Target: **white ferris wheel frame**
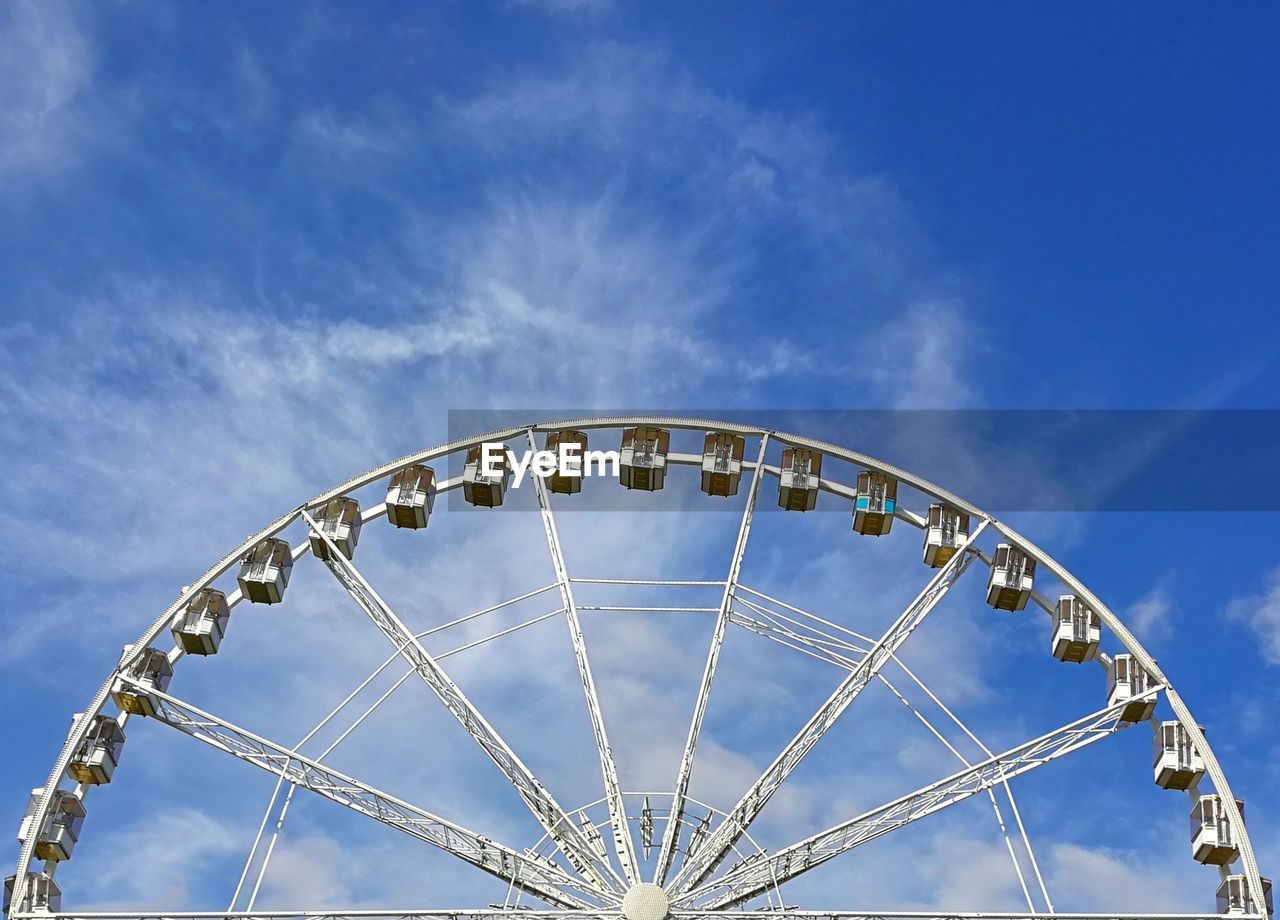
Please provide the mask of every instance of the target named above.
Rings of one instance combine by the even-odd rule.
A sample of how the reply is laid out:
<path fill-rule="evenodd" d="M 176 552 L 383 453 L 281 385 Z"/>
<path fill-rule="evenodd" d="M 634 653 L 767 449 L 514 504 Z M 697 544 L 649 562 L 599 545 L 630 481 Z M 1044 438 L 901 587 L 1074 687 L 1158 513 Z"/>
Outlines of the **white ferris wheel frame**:
<path fill-rule="evenodd" d="M 1007 780 L 1117 731 L 1119 706 L 1107 707 L 998 755 L 984 746 L 894 654 L 974 559 L 992 562 L 973 542 L 986 527 L 1035 560 L 1085 603 L 1155 682 L 1147 696 L 1162 694 L 1198 752 L 1227 819 L 1237 831 L 1239 858 L 1253 905 L 1266 905 L 1256 855 L 1227 779 L 1198 722 L 1153 658 L 1109 607 L 1055 559 L 1003 522 L 932 482 L 849 448 L 793 434 L 715 419 L 654 416 L 615 416 L 561 420 L 506 428 L 448 442 L 383 464 L 318 495 L 246 539 L 182 592 L 136 640 L 72 727 L 35 807 L 34 826 L 40 828 L 71 759 L 118 682 L 131 683 L 127 670 L 178 617 L 192 595 L 226 574 L 256 545 L 302 520 L 329 548 L 327 566 L 394 648 L 383 668 L 400 658 L 426 683 L 503 772 L 577 874 L 544 855 L 508 847 L 340 773 L 291 747 L 276 744 L 154 688 L 146 688 L 159 707 L 156 719 L 278 776 L 277 788 L 302 786 L 452 853 L 556 909 L 519 908 L 524 920 L 574 920 L 579 917 L 622 918 L 622 895 L 639 883 L 665 885 L 676 920 L 758 920 L 761 911 L 735 909 L 825 860 L 981 791 L 989 796 L 1012 856 L 1012 843 L 992 790 L 1003 789 L 1037 877 L 1039 873 Z M 435 658 L 402 622 L 310 516 L 324 504 L 416 464 L 431 462 L 488 442 L 505 442 L 560 430 L 618 429 L 636 426 L 731 433 L 761 440 L 758 459 L 741 464 L 752 477 L 726 580 L 719 582 L 634 581 L 571 578 L 566 570 L 550 499 L 542 478 L 532 475 L 556 582 L 497 607 L 555 590 L 561 595 L 559 609 Z M 762 476 L 781 473 L 764 462 L 768 443 L 807 449 L 889 476 L 969 516 L 976 524 L 968 539 L 879 639 L 858 634 L 738 583 Z M 625 800 L 613 761 L 579 619 L 579 610 L 631 610 L 576 605 L 574 583 L 724 586 L 718 608 L 642 608 L 716 612 L 716 623 L 676 782 L 671 799 L 653 878 L 641 880 Z M 911 711 L 964 763 L 964 770 L 772 854 L 759 850 L 710 879 L 778 787 L 866 685 L 877 679 L 910 709 L 910 704 L 879 671 L 891 660 L 989 756 L 979 763 L 968 762 L 916 709 Z M 617 866 L 599 844 L 599 828 L 576 824 L 444 672 L 440 658 L 555 615 L 566 617 L 600 760 Z M 669 877 L 679 843 L 694 756 L 722 641 L 731 623 L 848 670 L 844 681 L 759 779 Z M 511 909 L 227 911 L 215 912 L 23 912 L 36 835 L 28 833 L 19 851 L 10 920 L 492 920 L 512 914 Z M 1047 909 L 1034 909 L 1031 891 L 1018 869 L 1029 910 L 1016 913 L 809 911 L 774 905 L 798 920 L 1048 920 L 1208 920 L 1217 914 L 1056 914 L 1039 878 Z M 822 476 L 819 489 L 852 500 L 855 489 Z M 670 452 L 669 465 L 698 466 L 702 455 Z M 811 620 L 846 634 L 817 638 L 803 627 Z M 919 529 L 925 518 L 900 506 L 894 516 Z M 437 482 L 438 493 L 461 487 L 461 477 Z M 362 512 L 365 522 L 386 513 L 380 504 Z M 295 560 L 310 551 L 309 540 L 292 549 Z M 1033 591 L 1034 602 L 1049 613 L 1049 602 Z M 227 595 L 229 607 L 243 599 L 238 590 Z M 172 663 L 184 654 L 177 645 L 168 655 Z M 381 668 L 339 706 L 353 699 Z M 1261 913 L 1239 917 L 1268 920 Z"/>

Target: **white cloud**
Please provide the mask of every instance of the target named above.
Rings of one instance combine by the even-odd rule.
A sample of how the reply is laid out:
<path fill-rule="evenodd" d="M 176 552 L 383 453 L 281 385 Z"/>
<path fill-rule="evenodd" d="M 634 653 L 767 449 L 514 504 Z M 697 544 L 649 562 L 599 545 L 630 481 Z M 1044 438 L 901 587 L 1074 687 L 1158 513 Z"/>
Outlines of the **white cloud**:
<path fill-rule="evenodd" d="M 77 881 L 88 886 L 75 891 L 77 904 L 89 903 L 92 910 L 126 909 L 137 903 L 163 903 L 177 910 L 198 900 L 198 889 L 202 879 L 201 867 L 233 851 L 240 837 L 222 821 L 206 812 L 189 807 L 151 807 L 136 820 L 122 827 L 91 826 L 91 832 L 104 838 L 90 855 L 78 853 L 75 868 Z"/>
<path fill-rule="evenodd" d="M 364 119 L 340 119 L 330 110 L 321 110 L 308 113 L 301 118 L 297 126 L 299 136 L 304 143 L 324 151 L 338 161 L 345 161 L 355 158 L 394 154 L 413 140 L 403 129 L 391 124 L 374 124 Z"/>
<path fill-rule="evenodd" d="M 965 315 L 963 303 L 952 299 L 915 302 L 900 315 L 891 320 L 875 339 L 874 351 L 864 371 L 866 378 L 891 396 L 894 407 L 905 409 L 943 409 L 972 407 L 976 400 L 974 382 L 966 364 L 971 360 L 977 333 L 972 324 L 972 317 Z"/>
<path fill-rule="evenodd" d="M 1130 606 L 1124 619 L 1143 643 L 1160 642 L 1172 633 L 1171 617 L 1176 613 L 1176 602 L 1169 589 L 1167 578 L 1156 585 L 1141 598 Z"/>
<path fill-rule="evenodd" d="M 344 848 L 334 838 L 321 834 L 312 834 L 295 839 L 285 839 L 277 847 L 264 877 L 260 901 L 254 906 L 263 907 L 277 905 L 284 909 L 296 909 L 299 905 L 344 906 L 357 902 L 354 893 L 361 862 L 352 860 Z"/>
<path fill-rule="evenodd" d="M 76 20 L 78 12 L 69 3 L 20 0 L 0 8 L 0 102 L 0 180 L 10 181 L 20 175 L 52 173 L 74 159 L 84 141 L 88 113 L 81 103 L 91 83 L 94 67 L 94 50 Z"/>
<path fill-rule="evenodd" d="M 715 96 L 676 72 L 658 55 L 600 45 L 563 74 L 513 80 L 436 113 L 442 123 L 415 131 L 444 130 L 453 145 L 496 148 L 498 162 L 509 163 L 531 144 L 587 140 L 585 158 L 596 170 L 621 156 L 688 185 L 691 206 L 661 215 L 611 181 L 555 182 L 536 190 L 498 175 L 476 210 L 445 226 L 414 208 L 403 230 L 408 263 L 375 278 L 354 262 L 348 268 L 361 300 L 389 306 L 359 320 L 277 319 L 238 301 L 229 288 L 151 276 L 122 282 L 74 310 L 56 334 L 12 327 L 0 343 L 7 361 L 0 380 L 9 448 L 44 460 L 23 468 L 12 500 L 41 535 L 10 547 L 31 571 L 56 570 L 64 553 L 80 558 L 79 575 L 166 572 L 214 546 L 195 533 L 157 549 L 153 535 L 173 521 L 203 517 L 218 535 L 243 534 L 256 506 L 276 510 L 360 465 L 416 445 L 386 420 L 394 416 L 420 431 L 433 424 L 431 407 L 452 404 L 686 402 L 746 398 L 768 381 L 844 380 L 847 364 L 825 331 L 806 342 L 790 339 L 792 327 L 769 318 L 767 338 L 736 330 L 744 266 L 767 257 L 767 249 L 734 250 L 783 213 L 842 264 L 871 228 L 909 224 L 903 205 L 877 181 L 846 174 L 833 162 L 822 132 L 805 119 L 757 113 Z M 930 336 L 943 335 L 959 350 L 957 322 L 944 318 L 951 305 L 908 317 L 926 335 L 921 354 L 901 373 L 882 374 L 864 401 L 914 401 L 961 365 L 943 361 Z M 63 477 L 95 480 L 101 499 L 72 519 L 48 519 Z M 235 524 L 208 517 L 208 495 L 234 490 L 242 518 Z M 910 241 L 875 239 L 875 253 L 911 261 Z M 786 197 L 762 179 L 764 175 L 786 175 Z M 844 304 L 825 307 L 825 321 L 844 321 Z M 860 374 L 899 357 L 855 362 Z M 411 393 L 395 382 L 406 375 L 416 381 Z M 744 168 L 757 177 L 743 186 Z"/>
<path fill-rule="evenodd" d="M 1206 890 L 1212 890 L 1213 884 L 1197 883 L 1189 873 L 1174 870 L 1163 855 L 1155 856 L 1144 852 L 1104 847 L 1087 847 L 1074 844 L 1057 844 L 1051 850 L 1047 881 L 1051 894 L 1057 894 L 1058 910 L 1134 912 L 1185 912 L 1197 905 L 1207 905 L 1212 901 Z"/>
<path fill-rule="evenodd" d="M 512 6 L 519 7 L 537 8 L 551 13 L 565 15 L 598 14 L 608 9 L 612 6 L 611 0 L 510 0 Z"/>
<path fill-rule="evenodd" d="M 1233 599 L 1226 608 L 1226 616 L 1229 621 L 1243 623 L 1254 633 L 1259 643 L 1259 652 L 1268 664 L 1280 664 L 1280 568 L 1276 568 L 1268 575 L 1263 592 L 1257 595 Z"/>
<path fill-rule="evenodd" d="M 1027 908 L 1006 848 L 1002 844 L 969 836 L 938 833 L 931 842 L 931 851 L 921 874 L 932 893 L 933 907 L 940 909 L 955 909 L 954 905 L 980 905 L 985 909 L 1014 911 Z"/>

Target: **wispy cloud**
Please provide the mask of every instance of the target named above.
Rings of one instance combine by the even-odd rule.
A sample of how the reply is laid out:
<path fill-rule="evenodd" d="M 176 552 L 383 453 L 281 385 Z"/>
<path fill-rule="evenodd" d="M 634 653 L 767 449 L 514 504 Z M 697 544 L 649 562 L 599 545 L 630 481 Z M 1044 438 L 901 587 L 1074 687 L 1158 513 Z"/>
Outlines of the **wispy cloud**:
<path fill-rule="evenodd" d="M 93 49 L 76 18 L 85 12 L 66 3 L 21 0 L 0 10 L 0 101 L 0 180 L 9 182 L 56 171 L 82 155 L 87 125 L 93 118 L 92 108 L 85 103 L 95 66 Z"/>
<path fill-rule="evenodd" d="M 1172 870 L 1164 858 L 1130 850 L 1072 844 L 1059 844 L 1052 848 L 1048 879 L 1052 891 L 1069 893 L 1072 910 L 1147 911 L 1182 911 L 1194 904 L 1207 904 L 1209 900 L 1202 885 L 1197 885 L 1188 873 Z"/>
<path fill-rule="evenodd" d="M 980 330 L 976 329 L 972 317 L 966 316 L 964 304 L 957 299 L 913 302 L 877 335 L 863 374 L 881 391 L 891 395 L 893 407 L 907 409 L 973 408 L 977 400 L 977 390 L 966 362 L 971 361 Z"/>
<path fill-rule="evenodd" d="M 1259 653 L 1268 664 L 1280 665 L 1280 567 L 1269 572 L 1262 592 L 1255 595 L 1238 597 L 1230 601 L 1226 609 L 1226 616 L 1229 621 L 1241 623 L 1251 630 L 1259 643 Z"/>
<path fill-rule="evenodd" d="M 539 9 L 553 14 L 568 15 L 598 14 L 608 9 L 612 6 L 611 0 L 508 0 L 511 6 L 517 8 L 528 8 Z"/>
<path fill-rule="evenodd" d="M 1172 619 L 1177 612 L 1176 600 L 1170 588 L 1170 579 L 1166 578 L 1160 581 L 1138 600 L 1129 606 L 1125 619 L 1144 643 L 1157 643 L 1168 637 L 1172 633 L 1173 625 Z"/>
<path fill-rule="evenodd" d="M 128 824 L 114 828 L 104 826 L 96 832 L 103 836 L 103 845 L 84 873 L 76 875 L 90 883 L 76 891 L 79 903 L 91 902 L 100 910 L 126 909 L 144 894 L 169 904 L 188 904 L 203 882 L 195 868 L 229 854 L 236 845 L 236 834 L 222 821 L 196 808 L 180 806 L 161 809 L 148 809 Z M 138 872 L 138 866 L 146 866 L 146 872 Z M 118 857 L 124 853 L 130 854 L 127 860 Z"/>

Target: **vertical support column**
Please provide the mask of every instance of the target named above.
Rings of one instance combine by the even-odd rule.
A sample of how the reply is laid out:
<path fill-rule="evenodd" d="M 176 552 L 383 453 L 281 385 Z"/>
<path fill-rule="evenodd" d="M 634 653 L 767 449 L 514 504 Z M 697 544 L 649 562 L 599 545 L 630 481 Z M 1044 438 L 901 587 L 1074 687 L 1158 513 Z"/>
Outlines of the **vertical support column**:
<path fill-rule="evenodd" d="M 577 609 L 565 564 L 548 492 L 542 477 L 531 473 L 552 561 L 561 595 L 594 736 L 596 740 L 616 851 L 628 884 L 633 886 L 639 879 L 639 869 L 614 759 L 607 735 Z M 525 431 L 531 452 L 537 450 L 532 429 Z"/>
<path fill-rule="evenodd" d="M 739 528 L 709 649 L 674 790 L 668 819 L 653 879 L 654 883 L 662 885 L 665 881 L 676 852 L 695 751 L 708 703 L 710 690 L 730 616 L 732 602 L 746 548 L 761 481 L 769 436 L 766 432 L 761 437 L 758 455 Z"/>

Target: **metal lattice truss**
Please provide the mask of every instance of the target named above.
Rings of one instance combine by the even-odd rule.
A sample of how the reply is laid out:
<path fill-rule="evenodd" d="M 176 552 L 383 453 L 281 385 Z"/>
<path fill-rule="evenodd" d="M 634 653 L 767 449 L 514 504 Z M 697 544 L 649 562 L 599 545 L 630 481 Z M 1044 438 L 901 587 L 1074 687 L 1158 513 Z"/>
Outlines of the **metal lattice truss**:
<path fill-rule="evenodd" d="M 687 861 L 675 880 L 675 890 L 687 890 L 701 883 L 726 856 L 742 834 L 808 753 L 935 607 L 965 570 L 973 556 L 968 550 L 983 528 L 981 523 L 974 531 L 969 540 L 934 577 L 773 762 L 743 796 L 709 841 Z M 703 688 L 705 692 L 710 682 L 706 680 Z"/>
<path fill-rule="evenodd" d="M 750 859 L 703 888 L 690 892 L 679 903 L 694 902 L 708 895 L 714 896 L 704 905 L 708 910 L 731 909 L 833 858 L 899 828 L 1087 746 L 1130 724 L 1119 721 L 1120 704 L 1058 729 L 838 825 L 770 855 Z M 1158 688 L 1145 694 L 1154 698 Z"/>
<path fill-rule="evenodd" d="M 328 767 L 294 751 L 288 750 L 228 721 L 212 715 L 178 699 L 124 678 L 141 692 L 150 694 L 156 703 L 157 720 L 230 755 L 415 838 L 424 841 L 543 900 L 567 908 L 587 908 L 593 905 L 573 892 L 592 893 L 583 883 L 548 861 L 515 850 Z"/>
<path fill-rule="evenodd" d="M 596 743 L 611 821 L 616 851 L 622 864 L 629 885 L 639 881 L 639 870 L 627 818 L 613 753 L 609 743 L 584 637 L 563 555 L 547 489 L 542 478 L 535 476 L 533 480 L 552 562 L 561 594 L 579 675 L 583 688 L 593 734 Z M 530 430 L 525 436 L 530 449 L 537 449 Z"/>
<path fill-rule="evenodd" d="M 728 574 L 693 712 L 692 720 L 674 788 L 671 809 L 671 817 L 665 830 L 654 880 L 660 884 L 666 881 L 667 874 L 677 850 L 679 831 L 684 814 L 684 807 L 692 772 L 694 757 L 709 699 L 711 687 L 727 627 L 731 619 L 733 593 L 739 576 L 762 478 L 761 473 L 768 444 L 768 434 L 760 438 L 759 453 L 732 555 Z"/>
<path fill-rule="evenodd" d="M 326 564 L 350 596 L 383 633 L 394 647 L 502 772 L 534 815 L 577 870 L 587 875 L 599 888 L 617 891 L 622 886 L 611 866 L 593 848 L 580 829 L 427 651 L 420 642 L 305 511 L 303 515 L 313 532 L 328 544 Z"/>
<path fill-rule="evenodd" d="M 64 913 L 25 909 L 34 854 L 30 838 L 22 843 L 11 920 L 489 920 L 514 914 L 526 920 L 663 920 L 628 911 L 625 896 L 645 886 L 662 890 L 671 920 L 746 920 L 770 911 L 805 920 L 1038 920 L 1052 916 L 1062 920 L 1189 920 L 1207 915 L 1056 914 L 1008 781 L 1074 753 L 1127 727 L 1120 702 L 995 754 L 904 664 L 898 654 L 975 560 L 992 564 L 976 542 L 989 528 L 1036 559 L 1090 606 L 1153 680 L 1143 699 L 1164 695 L 1205 756 L 1209 776 L 1233 820 L 1239 820 L 1227 781 L 1190 713 L 1153 660 L 1113 613 L 1061 566 L 1011 529 L 938 486 L 861 454 L 806 438 L 709 420 L 610 418 L 572 421 L 494 432 L 405 457 L 340 485 L 251 537 L 191 587 L 204 588 L 231 569 L 248 549 L 296 524 L 306 525 L 308 538 L 293 551 L 296 559 L 322 544 L 325 564 L 346 593 L 391 646 L 391 656 L 295 745 L 281 745 L 143 683 L 128 674 L 129 664 L 182 613 L 182 596 L 154 623 L 101 688 L 63 747 L 39 807 L 42 815 L 93 715 L 104 711 L 112 687 L 123 685 L 152 699 L 155 720 L 277 777 L 276 787 L 228 909 L 215 913 Z M 555 580 L 548 586 L 415 634 L 311 515 L 326 502 L 381 480 L 410 463 L 425 463 L 487 442 L 520 439 L 533 448 L 535 431 L 621 427 L 625 424 L 736 432 L 759 439 L 757 458 L 741 465 L 751 479 L 724 580 L 705 582 L 572 578 L 567 568 L 548 488 L 540 477 L 531 475 Z M 867 636 L 742 584 L 742 568 L 763 479 L 781 472 L 765 462 L 768 448 L 777 443 L 816 450 L 883 473 L 973 517 L 976 527 L 879 638 Z M 257 894 L 294 792 L 302 788 L 438 849 L 505 882 L 508 898 L 489 909 L 255 911 Z M 783 903 L 781 888 L 798 876 L 853 849 L 982 793 L 989 799 L 1027 903 L 1027 913 L 800 911 Z M 420 679 L 497 768 L 545 831 L 542 840 L 522 850 L 487 837 L 325 765 L 323 760 L 408 679 Z M 580 617 L 638 610 L 656 614 L 714 615 L 715 620 L 676 776 L 669 792 L 624 793 L 600 704 Z M 539 622 L 564 616 L 599 760 L 603 799 L 571 811 L 560 804 L 445 671 L 441 661 Z M 770 853 L 757 845 L 749 830 L 773 797 L 873 680 L 884 686 L 960 763 L 953 774 Z M 691 799 L 689 788 L 723 645 L 732 626 L 841 669 L 839 684 L 727 813 Z M 716 606 L 611 606 L 578 604 L 573 586 L 587 584 L 714 587 L 720 595 Z M 425 637 L 554 590 L 561 607 L 435 655 L 426 650 Z M 393 663 L 408 667 L 404 674 L 317 756 L 299 750 Z M 1251 847 L 1242 834 L 1241 858 L 1255 904 L 1263 895 Z M 847 500 L 855 490 L 824 477 L 821 489 Z M 911 697 L 920 695 L 950 728 L 943 732 Z M 895 517 L 916 528 L 926 525 L 923 517 L 898 506 Z M 670 465 L 698 466 L 701 455 L 671 453 Z M 440 492 L 460 487 L 460 478 L 438 482 Z M 274 815 L 275 825 L 262 857 L 259 850 Z M 243 600 L 237 590 L 226 597 L 231 607 Z M 982 753 L 967 757 L 957 742 Z M 382 509 L 369 509 L 362 519 L 379 517 Z M 525 906 L 524 895 L 546 906 Z"/>

